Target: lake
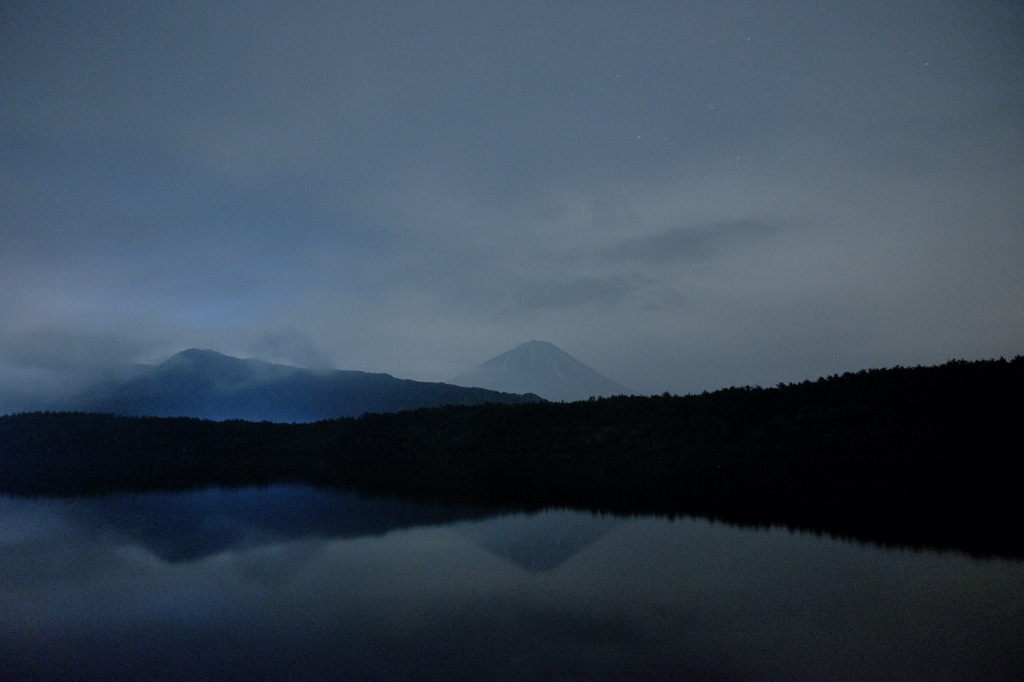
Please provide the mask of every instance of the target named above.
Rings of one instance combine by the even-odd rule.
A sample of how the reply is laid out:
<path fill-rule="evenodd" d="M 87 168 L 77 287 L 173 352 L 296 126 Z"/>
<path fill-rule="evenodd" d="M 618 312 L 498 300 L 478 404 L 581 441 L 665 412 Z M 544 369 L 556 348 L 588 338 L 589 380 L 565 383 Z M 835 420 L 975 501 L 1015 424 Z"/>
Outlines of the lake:
<path fill-rule="evenodd" d="M 878 547 L 778 529 L 743 529 L 699 519 L 623 518 L 560 510 L 490 516 L 486 511 L 373 499 L 297 486 L 116 495 L 86 499 L 32 499 L 0 497 L 0 679 L 321 680 L 447 679 L 533 680 L 1020 680 L 1024 674 L 1024 562 Z"/>

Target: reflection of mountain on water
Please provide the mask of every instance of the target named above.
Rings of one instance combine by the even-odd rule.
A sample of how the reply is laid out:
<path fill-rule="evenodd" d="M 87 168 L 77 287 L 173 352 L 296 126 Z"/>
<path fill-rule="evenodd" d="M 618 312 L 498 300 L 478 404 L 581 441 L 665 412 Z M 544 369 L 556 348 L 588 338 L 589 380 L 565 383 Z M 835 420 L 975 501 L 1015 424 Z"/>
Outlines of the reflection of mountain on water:
<path fill-rule="evenodd" d="M 326 490 L 297 485 L 279 485 L 262 488 L 221 489 L 213 488 L 183 492 L 108 495 L 100 497 L 52 500 L 60 514 L 92 536 L 103 536 L 118 544 L 137 545 L 166 562 L 190 562 L 230 550 L 255 550 L 271 573 L 291 574 L 296 541 L 309 540 L 309 548 L 319 546 L 318 539 L 341 539 L 384 534 L 394 530 L 425 526 L 454 524 L 452 530 L 494 554 L 533 572 L 552 569 L 611 531 L 621 521 L 615 517 L 591 515 L 563 510 L 493 517 L 494 511 L 472 507 L 435 505 L 390 498 L 364 498 L 355 493 Z M 274 546 L 291 542 L 291 550 L 277 557 Z M 254 575 L 260 582 L 275 581 L 274 575 Z"/>
<path fill-rule="evenodd" d="M 456 532 L 472 540 L 481 547 L 530 571 L 543 571 L 553 569 L 591 544 L 602 538 L 620 523 L 621 519 L 609 516 L 588 515 L 566 510 L 551 510 L 532 514 L 517 514 L 460 525 Z"/>
<path fill-rule="evenodd" d="M 219 552 L 305 538 L 344 538 L 383 534 L 393 530 L 418 526 L 438 525 L 485 517 L 486 513 L 472 508 L 434 505 L 384 498 L 364 498 L 354 493 L 343 493 L 298 486 L 279 486 L 227 490 L 214 488 L 188 492 L 115 495 L 71 501 L 78 517 L 88 517 L 100 528 L 131 539 L 167 562 L 192 561 Z"/>

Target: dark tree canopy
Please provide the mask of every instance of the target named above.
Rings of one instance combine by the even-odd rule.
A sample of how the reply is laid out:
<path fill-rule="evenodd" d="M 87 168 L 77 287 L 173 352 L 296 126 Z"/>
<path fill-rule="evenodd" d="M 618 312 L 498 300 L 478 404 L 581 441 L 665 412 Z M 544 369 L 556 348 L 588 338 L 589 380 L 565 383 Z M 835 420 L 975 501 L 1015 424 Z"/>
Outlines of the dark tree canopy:
<path fill-rule="evenodd" d="M 521 508 L 564 506 L 620 513 L 699 514 L 748 524 L 781 524 L 879 541 L 1024 555 L 1024 547 L 1016 528 L 1022 440 L 1019 396 L 1024 384 L 1024 359 L 950 363 L 941 366 L 871 370 L 769 388 L 745 387 L 687 396 L 622 396 L 570 403 L 452 406 L 300 424 L 118 416 L 81 413 L 27 413 L 0 418 L 0 486 L 10 494 L 89 494 L 128 489 L 170 489 L 209 485 L 251 485 L 286 480 L 357 489 L 363 492 Z"/>

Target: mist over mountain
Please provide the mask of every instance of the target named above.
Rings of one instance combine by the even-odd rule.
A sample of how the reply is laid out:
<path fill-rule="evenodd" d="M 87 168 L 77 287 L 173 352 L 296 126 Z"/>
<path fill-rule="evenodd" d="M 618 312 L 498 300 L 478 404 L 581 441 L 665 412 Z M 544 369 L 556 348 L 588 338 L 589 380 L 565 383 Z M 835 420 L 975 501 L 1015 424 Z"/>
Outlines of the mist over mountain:
<path fill-rule="evenodd" d="M 468 388 L 446 384 L 399 379 L 387 374 L 340 370 L 314 370 L 249 359 L 240 359 L 209 350 L 189 349 L 173 356 L 157 366 L 139 371 L 129 380 L 98 385 L 62 408 L 130 416 L 180 416 L 219 420 L 242 419 L 256 421 L 305 422 L 360 415 L 367 412 L 381 413 L 446 405 L 475 405 L 487 403 L 515 403 L 537 401 L 537 396 L 514 395 L 481 388 Z"/>
<path fill-rule="evenodd" d="M 551 343 L 533 340 L 489 360 L 475 368 L 452 379 L 450 383 L 468 387 L 477 387 L 512 393 L 533 393 L 549 400 L 560 401 L 571 401 L 584 400 L 594 396 L 628 395 L 634 392 L 594 370 Z"/>

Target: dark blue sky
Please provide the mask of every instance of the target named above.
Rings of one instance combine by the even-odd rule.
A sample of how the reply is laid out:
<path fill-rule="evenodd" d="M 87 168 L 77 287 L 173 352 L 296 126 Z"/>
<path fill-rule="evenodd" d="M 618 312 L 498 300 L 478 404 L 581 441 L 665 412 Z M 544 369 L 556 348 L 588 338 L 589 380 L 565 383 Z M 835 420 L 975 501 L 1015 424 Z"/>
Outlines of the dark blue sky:
<path fill-rule="evenodd" d="M 1024 354 L 1024 11 L 1016 2 L 516 2 L 20 2 L 0 8 L 0 410 L 24 406 L 33 394 L 69 388 L 103 362 L 157 361 L 190 346 L 298 364 L 387 372 L 404 378 L 445 380 L 528 339 L 548 340 L 636 391 L 685 393 L 735 384 L 771 384 L 866 367 Z"/>

